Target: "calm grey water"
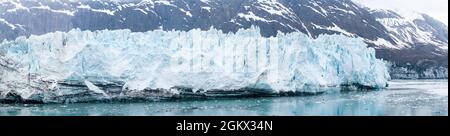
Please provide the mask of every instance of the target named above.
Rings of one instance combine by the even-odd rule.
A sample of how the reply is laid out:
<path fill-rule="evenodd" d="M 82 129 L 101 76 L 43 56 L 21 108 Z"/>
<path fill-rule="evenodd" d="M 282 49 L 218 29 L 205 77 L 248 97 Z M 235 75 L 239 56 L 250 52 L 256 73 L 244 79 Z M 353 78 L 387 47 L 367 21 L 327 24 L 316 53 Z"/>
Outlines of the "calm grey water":
<path fill-rule="evenodd" d="M 215 116 L 220 115 L 241 115 L 248 116 L 269 115 L 284 116 L 288 115 L 303 116 L 317 115 L 324 116 L 397 116 L 448 116 L 448 80 L 397 80 L 391 82 L 388 89 L 379 91 L 361 92 L 332 92 L 320 95 L 312 96 L 283 97 L 247 98 L 204 100 L 198 100 L 163 102 L 131 103 L 118 103 L 54 104 L 0 104 L 0 115 L 3 116 L 120 116 L 124 115 L 129 116 L 141 116 L 156 115 L 169 116 L 180 115 L 184 116 L 197 115 Z"/>

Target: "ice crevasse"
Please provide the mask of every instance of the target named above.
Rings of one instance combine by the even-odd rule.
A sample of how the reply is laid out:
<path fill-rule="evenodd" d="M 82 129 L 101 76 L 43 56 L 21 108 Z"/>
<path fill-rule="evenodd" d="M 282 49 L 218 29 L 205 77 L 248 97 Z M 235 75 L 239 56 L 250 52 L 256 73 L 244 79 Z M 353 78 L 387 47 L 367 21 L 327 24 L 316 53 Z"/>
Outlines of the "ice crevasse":
<path fill-rule="evenodd" d="M 320 92 L 327 88 L 339 87 L 353 85 L 375 89 L 386 87 L 389 76 L 387 69 L 383 61 L 375 58 L 375 49 L 370 48 L 359 38 L 352 38 L 341 35 L 322 35 L 314 39 L 297 32 L 286 34 L 279 33 L 276 37 L 261 37 L 258 28 L 242 29 L 234 33 L 226 33 L 213 29 L 206 31 L 196 29 L 188 31 L 163 31 L 159 30 L 144 32 L 133 32 L 126 30 L 83 31 L 76 29 L 66 32 L 56 32 L 38 36 L 20 37 L 13 41 L 3 41 L 0 45 L 0 91 L 4 99 L 13 92 L 22 99 L 54 99 L 72 95 L 72 97 L 79 96 L 98 95 L 88 99 L 123 97 L 129 92 L 139 92 L 153 90 L 161 90 L 160 95 L 171 94 L 180 94 L 188 90 L 192 92 L 202 92 L 215 91 L 258 90 L 272 93 L 289 92 Z"/>

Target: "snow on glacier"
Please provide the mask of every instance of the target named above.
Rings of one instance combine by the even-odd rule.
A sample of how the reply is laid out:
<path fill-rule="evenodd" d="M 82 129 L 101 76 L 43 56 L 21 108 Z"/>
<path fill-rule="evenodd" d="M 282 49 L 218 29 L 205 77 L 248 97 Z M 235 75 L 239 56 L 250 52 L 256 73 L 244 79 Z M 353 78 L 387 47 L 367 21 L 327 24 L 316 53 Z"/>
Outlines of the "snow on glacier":
<path fill-rule="evenodd" d="M 108 95 L 95 84 L 119 81 L 124 83 L 121 91 L 152 89 L 163 89 L 174 92 L 171 88 L 176 87 L 192 88 L 194 90 L 219 90 L 226 91 L 246 88 L 268 90 L 276 93 L 281 91 L 308 92 L 316 92 L 315 88 L 338 87 L 342 85 L 359 85 L 372 88 L 381 88 L 386 87 L 389 75 L 383 61 L 375 58 L 375 49 L 368 48 L 361 38 L 351 38 L 341 35 L 322 35 L 315 39 L 310 38 L 304 34 L 300 33 L 279 34 L 275 37 L 261 37 L 257 27 L 226 34 L 218 30 L 203 31 L 196 29 L 188 31 L 163 31 L 159 30 L 144 32 L 132 32 L 128 30 L 105 30 L 92 32 L 75 29 L 68 32 L 56 32 L 38 36 L 20 37 L 13 41 L 5 41 L 0 44 L 0 56 L 12 61 L 16 70 L 10 71 L 0 67 L 0 92 L 12 90 L 12 84 L 30 84 L 30 80 L 44 87 L 34 88 L 14 89 L 21 94 L 31 94 L 37 91 L 56 90 L 60 87 L 59 82 L 68 81 L 79 81 L 93 91 L 106 96 Z"/>

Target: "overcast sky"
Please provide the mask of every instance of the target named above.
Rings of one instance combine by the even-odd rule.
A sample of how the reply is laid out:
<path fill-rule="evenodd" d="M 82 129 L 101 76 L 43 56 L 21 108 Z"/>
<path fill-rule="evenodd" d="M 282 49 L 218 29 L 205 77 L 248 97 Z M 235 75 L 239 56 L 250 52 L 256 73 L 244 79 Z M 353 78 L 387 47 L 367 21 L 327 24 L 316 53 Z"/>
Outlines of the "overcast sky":
<path fill-rule="evenodd" d="M 395 9 L 411 11 L 416 11 L 418 12 L 427 14 L 439 20 L 448 25 L 448 0 L 352 0 L 356 2 L 364 5 L 371 8 L 391 9 L 395 10 Z"/>

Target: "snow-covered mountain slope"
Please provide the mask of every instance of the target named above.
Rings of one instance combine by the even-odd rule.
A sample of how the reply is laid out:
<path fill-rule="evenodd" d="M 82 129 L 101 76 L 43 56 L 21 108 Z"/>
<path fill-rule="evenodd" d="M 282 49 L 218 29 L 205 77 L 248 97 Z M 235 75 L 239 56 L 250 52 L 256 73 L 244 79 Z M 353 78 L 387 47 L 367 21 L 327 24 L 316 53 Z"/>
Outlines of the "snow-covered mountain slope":
<path fill-rule="evenodd" d="M 39 35 L 57 31 L 62 31 L 66 32 L 76 28 L 83 30 L 102 30 L 129 29 L 133 32 L 143 32 L 162 29 L 166 31 L 175 30 L 187 31 L 198 28 L 205 31 L 212 27 L 221 30 L 226 33 L 253 26 L 261 27 L 261 35 L 265 37 L 276 36 L 278 32 L 286 33 L 295 32 L 301 32 L 315 39 L 322 34 L 343 34 L 350 37 L 360 37 L 372 47 L 376 48 L 377 57 L 393 62 L 396 67 L 402 67 L 416 72 L 419 78 L 429 78 L 422 73 L 430 69 L 448 69 L 448 27 L 442 23 L 426 15 L 417 13 L 370 9 L 355 3 L 350 0 L 128 0 L 124 1 L 118 0 L 1 0 L 0 5 L 0 40 L 5 39 L 12 40 L 20 36 Z M 437 76 L 433 78 L 447 78 Z"/>
<path fill-rule="evenodd" d="M 371 10 L 372 13 L 377 19 L 389 32 L 389 33 L 394 40 L 398 48 L 410 48 L 415 45 L 420 44 L 428 44 L 437 46 L 438 50 L 448 50 L 448 35 L 447 26 L 440 22 L 427 15 L 413 12 L 406 12 L 404 11 L 400 12 L 396 12 L 388 10 Z"/>
<path fill-rule="evenodd" d="M 301 33 L 279 34 L 275 37 L 267 38 L 261 37 L 258 29 L 253 28 L 245 30 L 240 30 L 233 34 L 225 34 L 220 31 L 214 30 L 203 31 L 196 29 L 187 32 L 175 31 L 151 31 L 143 33 L 120 30 L 111 31 L 107 30 L 94 32 L 88 31 L 73 30 L 66 33 L 61 32 L 51 33 L 40 36 L 32 36 L 28 39 L 22 37 L 17 40 L 0 44 L 1 61 L 0 74 L 0 92 L 5 96 L 11 95 L 12 91 L 23 100 L 27 100 L 51 102 L 59 102 L 68 100 L 83 101 L 87 97 L 94 99 L 110 99 L 120 97 L 146 97 L 151 90 L 160 90 L 162 94 L 156 96 L 178 95 L 183 91 L 214 96 L 214 92 L 223 93 L 235 93 L 248 89 L 252 92 L 275 94 L 291 92 L 296 93 L 315 93 L 349 86 L 367 88 L 386 88 L 389 77 L 385 63 L 375 58 L 375 49 L 368 48 L 361 38 L 351 38 L 341 35 L 325 35 L 312 39 Z"/>
<path fill-rule="evenodd" d="M 120 1 L 103 0 L 87 1 L 79 1 L 71 2 L 67 0 L 37 1 L 39 0 L 8 0 L 5 2 L 1 3 L 3 10 L 1 17 L 11 21 L 18 25 L 24 26 L 29 34 L 42 34 L 56 30 L 63 31 L 67 31 L 73 28 L 79 28 L 83 30 L 122 29 L 127 28 L 133 31 L 145 32 L 145 31 L 158 29 L 171 30 L 189 30 L 195 28 L 208 29 L 213 26 L 226 32 L 234 32 L 241 28 L 248 28 L 252 25 L 256 25 L 264 30 L 260 33 L 264 36 L 275 36 L 278 31 L 285 32 L 290 32 L 299 31 L 308 34 L 309 36 L 316 37 L 320 34 L 328 34 L 341 33 L 350 35 L 363 35 L 363 37 L 374 40 L 380 37 L 389 41 L 393 41 L 388 37 L 382 37 L 386 31 L 374 28 L 381 27 L 375 19 L 365 17 L 371 13 L 347 0 L 341 1 L 317 0 L 296 1 L 286 0 L 168 0 L 142 0 Z M 360 25 L 348 24 L 352 21 L 347 19 L 358 20 Z M 13 39 L 18 36 L 9 36 L 1 38 Z M 367 22 L 370 27 L 364 27 L 363 22 Z M 373 34 L 363 34 L 363 31 L 369 31 Z M 29 16 L 26 18 L 16 18 L 19 16 Z M 342 17 L 347 17 L 346 20 L 342 20 Z M 53 23 L 47 22 L 51 20 Z"/>
<path fill-rule="evenodd" d="M 378 49 L 377 55 L 387 58 L 393 62 L 393 66 L 391 69 L 391 73 L 392 77 L 405 79 L 418 78 L 448 78 L 448 27 L 444 24 L 427 15 L 414 12 L 382 10 L 371 10 L 372 14 L 376 17 L 378 21 L 382 23 L 396 42 L 396 46 L 400 49 L 394 50 Z"/>

